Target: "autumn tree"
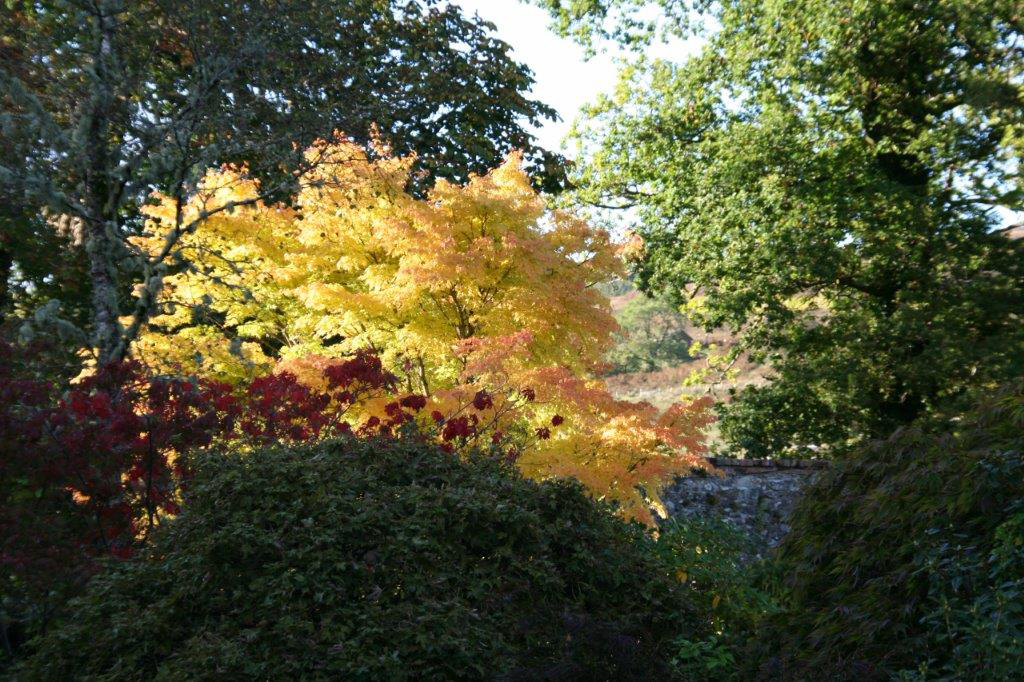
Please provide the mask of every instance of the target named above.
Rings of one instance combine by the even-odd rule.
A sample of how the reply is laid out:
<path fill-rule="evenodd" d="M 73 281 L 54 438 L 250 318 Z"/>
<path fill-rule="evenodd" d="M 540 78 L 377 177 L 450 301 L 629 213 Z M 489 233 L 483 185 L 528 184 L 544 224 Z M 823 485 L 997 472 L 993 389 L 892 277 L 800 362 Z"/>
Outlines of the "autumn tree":
<path fill-rule="evenodd" d="M 421 188 L 433 175 L 461 180 L 492 166 L 512 148 L 525 148 L 539 184 L 558 185 L 560 159 L 536 147 L 523 124 L 556 116 L 552 109 L 527 98 L 531 72 L 511 59 L 506 45 L 492 36 L 490 25 L 436 0 L 397 2 L 391 0 L 222 2 L 215 0 L 125 0 L 9 2 L 0 20 L 0 106 L 4 145 L 0 155 L 0 197 L 4 198 L 0 278 L 27 277 L 32 291 L 63 275 L 62 261 L 85 262 L 89 314 L 85 330 L 75 334 L 75 315 L 57 316 L 51 305 L 44 316 L 106 362 L 121 359 L 149 314 L 163 276 L 182 266 L 175 243 L 208 217 L 202 213 L 178 224 L 159 253 L 143 254 L 131 248 L 128 238 L 140 228 L 139 208 L 154 189 L 183 204 L 206 169 L 224 163 L 245 163 L 249 174 L 261 178 L 260 193 L 278 199 L 294 193 L 294 170 L 310 160 L 300 152 L 312 140 L 337 128 L 367 137 L 373 123 L 403 152 L 417 151 L 417 172 L 409 176 L 410 185 Z M 45 259 L 35 246 L 51 243 L 49 221 L 34 219 L 43 211 L 81 224 L 82 244 L 62 249 L 60 258 Z M 40 275 L 39 260 L 54 270 Z"/>
<path fill-rule="evenodd" d="M 236 206 L 209 218 L 202 229 L 183 238 L 184 257 L 196 266 L 168 277 L 151 328 L 140 341 L 137 356 L 162 368 L 235 381 L 276 366 L 315 382 L 326 359 L 368 350 L 378 354 L 408 392 L 428 400 L 420 420 L 442 422 L 442 439 L 451 448 L 508 443 L 523 470 L 542 478 L 571 475 L 647 517 L 636 488 L 641 485 L 655 501 L 659 484 L 668 475 L 698 464 L 704 415 L 702 404 L 675 407 L 662 416 L 651 406 L 617 402 L 594 377 L 616 326 L 606 298 L 594 286 L 620 272 L 620 262 L 608 235 L 565 212 L 547 213 L 516 153 L 495 170 L 461 185 L 441 179 L 422 200 L 405 191 L 415 159 L 407 156 L 373 159 L 357 144 L 343 139 L 313 146 L 306 154 L 323 160 L 301 178 L 302 189 L 290 205 L 249 202 L 260 194 L 259 186 L 231 171 L 209 173 L 185 209 L 186 218 L 224 206 Z M 135 240 L 143 250 L 158 250 L 177 219 L 177 202 L 166 197 L 149 212 L 149 236 Z M 364 415 L 386 416 L 387 404 L 369 405 Z"/>
<path fill-rule="evenodd" d="M 586 160 L 576 180 L 580 202 L 631 209 L 646 247 L 636 267 L 641 287 L 693 301 L 690 313 L 710 328 L 726 324 L 741 333 L 740 350 L 771 364 L 776 374 L 767 386 L 745 389 L 725 411 L 721 430 L 733 444 L 753 454 L 775 454 L 790 447 L 835 446 L 885 434 L 920 417 L 963 404 L 973 389 L 986 390 L 1024 370 L 1024 252 L 1004 234 L 1022 209 L 1021 155 L 1024 148 L 1024 22 L 1020 3 L 1012 0 L 800 1 L 729 0 L 689 3 L 629 0 L 537 0 L 553 12 L 559 28 L 597 46 L 608 37 L 643 50 L 653 37 L 706 37 L 701 51 L 682 63 L 638 57 L 626 67 L 616 91 L 593 106 L 577 128 Z"/>

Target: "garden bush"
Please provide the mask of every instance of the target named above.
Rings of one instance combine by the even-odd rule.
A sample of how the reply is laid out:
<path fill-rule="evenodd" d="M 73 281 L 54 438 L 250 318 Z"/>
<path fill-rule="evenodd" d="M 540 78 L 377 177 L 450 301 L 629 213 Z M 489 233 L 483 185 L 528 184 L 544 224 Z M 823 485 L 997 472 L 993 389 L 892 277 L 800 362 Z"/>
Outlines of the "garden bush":
<path fill-rule="evenodd" d="M 756 641 L 760 624 L 778 609 L 771 593 L 771 565 L 755 557 L 758 551 L 750 537 L 720 518 L 676 518 L 661 526 L 656 550 L 671 563 L 678 579 L 689 587 L 698 612 L 704 620 L 703 632 L 711 633 L 703 639 L 695 639 L 686 633 L 674 642 L 671 662 L 673 678 L 689 682 L 712 680 L 723 682 L 740 679 L 751 642 Z"/>
<path fill-rule="evenodd" d="M 0 672 L 19 656 L 24 642 L 45 629 L 96 571 L 100 557 L 131 557 L 163 520 L 180 512 L 181 490 L 189 478 L 191 455 L 198 450 L 224 447 L 249 448 L 270 443 L 306 442 L 353 429 L 346 419 L 349 408 L 368 399 L 395 400 L 385 418 L 355 424 L 360 436 L 383 435 L 412 418 L 402 407 L 423 402 L 414 396 L 390 395 L 393 381 L 375 357 L 365 354 L 325 365 L 326 392 L 310 390 L 286 372 L 259 377 L 239 388 L 201 379 L 147 375 L 138 362 L 110 365 L 59 390 L 51 360 L 60 356 L 0 342 Z"/>
<path fill-rule="evenodd" d="M 1024 395 L 1019 384 L 941 428 L 923 426 L 899 431 L 889 439 L 855 453 L 824 474 L 806 492 L 792 519 L 792 530 L 780 548 L 777 567 L 784 578 L 784 607 L 765 642 L 762 673 L 766 679 L 888 679 L 895 674 L 906 679 L 1015 679 L 1024 671 L 1024 416 Z"/>
<path fill-rule="evenodd" d="M 650 679 L 666 672 L 673 642 L 684 636 L 697 642 L 708 637 L 706 620 L 697 615 L 691 588 L 656 550 L 654 537 L 639 524 L 624 522 L 575 483 L 525 481 L 506 461 L 478 454 L 463 460 L 414 439 L 344 438 L 311 446 L 273 447 L 242 454 L 200 453 L 180 516 L 156 530 L 149 545 L 132 559 L 111 563 L 67 609 L 68 616 L 36 641 L 18 679 L 88 679 L 121 680 L 237 678 L 254 679 Z"/>

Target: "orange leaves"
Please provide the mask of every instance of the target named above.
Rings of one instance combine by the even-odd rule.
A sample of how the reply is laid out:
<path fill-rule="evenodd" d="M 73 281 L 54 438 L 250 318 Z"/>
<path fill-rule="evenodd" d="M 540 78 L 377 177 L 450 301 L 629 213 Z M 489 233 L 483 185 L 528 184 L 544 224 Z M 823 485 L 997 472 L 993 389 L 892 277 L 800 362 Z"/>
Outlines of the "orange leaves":
<path fill-rule="evenodd" d="M 660 508 L 659 488 L 673 476 L 704 467 L 704 431 L 711 421 L 710 400 L 704 399 L 674 406 L 663 414 L 647 403 L 633 403 L 614 399 L 602 381 L 580 376 L 560 367 L 541 367 L 524 374 L 522 380 L 537 388 L 535 412 L 553 421 L 556 415 L 566 426 L 525 453 L 519 463 L 526 473 L 542 478 L 568 476 L 578 478 L 598 495 L 617 502 L 625 514 L 647 522 L 651 521 L 649 506 Z"/>
<path fill-rule="evenodd" d="M 623 244 L 619 247 L 619 255 L 626 263 L 634 263 L 642 260 L 645 249 L 645 244 L 642 237 L 635 232 L 630 231 L 627 235 L 627 237 Z"/>
<path fill-rule="evenodd" d="M 696 450 L 703 448 L 704 432 L 713 423 L 714 418 L 711 412 L 713 401 L 710 397 L 702 397 L 683 403 L 677 403 L 669 407 L 655 422 L 655 428 L 668 447 Z"/>
<path fill-rule="evenodd" d="M 707 411 L 704 403 L 676 407 L 661 416 L 652 406 L 616 401 L 594 375 L 617 327 L 607 299 L 592 285 L 622 273 L 622 264 L 608 233 L 568 213 L 547 210 L 514 153 L 499 167 L 460 186 L 440 180 L 423 200 L 405 193 L 412 158 L 370 157 L 363 149 L 340 137 L 307 150 L 315 169 L 301 176 L 294 209 L 258 205 L 221 214 L 185 241 L 197 257 L 215 251 L 239 258 L 206 258 L 205 268 L 168 276 L 168 292 L 189 297 L 189 305 L 154 323 L 175 331 L 149 334 L 142 347 L 180 364 L 195 356 L 199 367 L 227 379 L 246 377 L 266 359 L 315 384 L 325 362 L 369 349 L 378 355 L 406 392 L 424 396 L 425 403 L 415 418 L 423 428 L 434 428 L 433 414 L 441 414 L 446 447 L 485 445 L 494 433 L 527 474 L 540 477 L 575 475 L 598 495 L 619 501 L 626 513 L 650 521 L 646 501 L 657 503 L 657 488 L 670 476 L 699 463 Z M 227 201 L 245 191 L 243 179 L 226 171 L 209 175 L 196 202 Z M 367 401 L 357 419 L 387 419 L 388 404 Z"/>

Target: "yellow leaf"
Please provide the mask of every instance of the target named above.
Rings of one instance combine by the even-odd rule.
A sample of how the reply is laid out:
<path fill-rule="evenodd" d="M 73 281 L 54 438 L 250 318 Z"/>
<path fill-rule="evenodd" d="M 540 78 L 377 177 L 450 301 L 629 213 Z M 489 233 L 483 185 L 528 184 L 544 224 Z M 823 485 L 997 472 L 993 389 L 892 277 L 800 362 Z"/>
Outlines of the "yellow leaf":
<path fill-rule="evenodd" d="M 624 267 L 608 233 L 565 211 L 550 211 L 522 168 L 522 157 L 515 153 L 490 173 L 473 177 L 463 186 L 440 180 L 425 198 L 407 193 L 413 158 L 369 157 L 362 147 L 340 138 L 307 152 L 313 168 L 300 177 L 300 191 L 287 206 L 247 205 L 217 214 L 180 238 L 181 256 L 194 265 L 169 275 L 161 292 L 163 314 L 154 319 L 136 348 L 149 365 L 174 373 L 203 374 L 235 384 L 272 370 L 289 370 L 312 387 L 325 360 L 372 348 L 405 391 L 430 397 L 422 415 L 460 413 L 480 390 L 494 397 L 493 407 L 479 413 L 485 432 L 471 445 L 490 444 L 491 434 L 526 434 L 512 445 L 524 474 L 540 479 L 573 475 L 597 497 L 615 501 L 626 515 L 654 526 L 652 511 L 665 515 L 657 491 L 676 475 L 703 466 L 703 431 L 710 420 L 707 402 L 679 403 L 663 413 L 648 404 L 616 400 L 597 376 L 617 327 L 608 300 L 592 284 L 623 274 Z M 235 170 L 210 171 L 183 213 L 190 221 L 212 207 L 257 196 L 258 187 Z M 160 250 L 179 213 L 170 199 L 157 197 L 159 204 L 147 210 L 146 238 L 136 239 L 141 249 Z M 384 415 L 389 399 L 364 403 L 345 416 L 354 424 Z"/>

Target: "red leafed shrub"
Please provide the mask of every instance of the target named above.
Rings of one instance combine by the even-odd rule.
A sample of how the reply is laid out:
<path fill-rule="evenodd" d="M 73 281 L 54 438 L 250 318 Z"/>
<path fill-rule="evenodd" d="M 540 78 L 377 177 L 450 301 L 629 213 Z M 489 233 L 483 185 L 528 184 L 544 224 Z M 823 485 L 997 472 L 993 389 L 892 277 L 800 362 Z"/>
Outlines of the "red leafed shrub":
<path fill-rule="evenodd" d="M 421 395 L 407 395 L 400 400 L 399 402 L 401 406 L 417 411 L 423 409 L 427 403 L 426 397 Z"/>
<path fill-rule="evenodd" d="M 463 439 L 467 439 L 474 433 L 475 429 L 474 425 L 468 416 L 460 416 L 448 420 L 444 426 L 441 435 L 444 442 L 449 442 L 459 438 Z"/>
<path fill-rule="evenodd" d="M 46 382 L 16 376 L 15 369 L 21 364 L 10 346 L 0 345 L 0 598 L 22 604 L 20 619 L 40 625 L 47 621 L 51 609 L 80 586 L 97 568 L 96 557 L 130 557 L 161 519 L 179 512 L 181 487 L 188 484 L 190 453 L 213 446 L 255 447 L 266 444 L 304 442 L 350 430 L 343 417 L 353 403 L 392 390 L 395 381 L 374 356 L 362 354 L 326 367 L 327 392 L 318 392 L 299 383 L 295 376 L 286 372 L 261 377 L 240 388 L 212 381 L 146 376 L 140 365 L 131 362 L 105 368 L 61 393 Z M 427 403 L 422 396 L 406 396 L 388 412 L 388 419 L 362 425 L 361 435 L 385 436 L 411 417 L 401 408 L 420 409 Z"/>
<path fill-rule="evenodd" d="M 486 391 L 482 390 L 475 394 L 472 404 L 476 410 L 482 411 L 493 407 L 493 399 Z"/>
<path fill-rule="evenodd" d="M 353 359 L 328 366 L 324 373 L 328 381 L 328 389 L 333 390 L 337 388 L 348 389 L 352 387 L 358 387 L 363 391 L 370 392 L 382 389 L 393 389 L 396 383 L 396 378 L 384 369 L 380 360 L 377 356 L 367 352 L 360 352 Z"/>
<path fill-rule="evenodd" d="M 107 367 L 61 391 L 39 379 L 17 376 L 14 369 L 23 366 L 10 346 L 0 345 L 0 597 L 8 607 L 0 622 L 5 641 L 20 641 L 45 625 L 53 613 L 95 573 L 103 557 L 127 558 L 137 552 L 163 518 L 180 513 L 181 491 L 189 484 L 194 453 L 216 447 L 248 449 L 271 444 L 298 444 L 354 431 L 360 437 L 388 438 L 409 435 L 420 440 L 437 439 L 448 453 L 487 442 L 513 462 L 519 451 L 505 449 L 504 436 L 493 427 L 502 413 L 491 395 L 482 391 L 448 415 L 433 411 L 432 428 L 414 429 L 415 416 L 430 402 L 421 394 L 396 395 L 396 378 L 384 370 L 378 358 L 365 353 L 324 366 L 322 389 L 312 388 L 287 371 L 266 375 L 239 387 L 202 379 L 146 376 L 142 366 L 132 362 Z M 370 416 L 358 424 L 348 412 L 354 406 L 384 398 L 383 414 Z M 549 429 L 542 428 L 536 437 L 549 438 Z"/>

